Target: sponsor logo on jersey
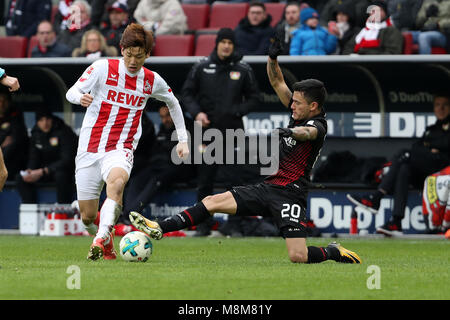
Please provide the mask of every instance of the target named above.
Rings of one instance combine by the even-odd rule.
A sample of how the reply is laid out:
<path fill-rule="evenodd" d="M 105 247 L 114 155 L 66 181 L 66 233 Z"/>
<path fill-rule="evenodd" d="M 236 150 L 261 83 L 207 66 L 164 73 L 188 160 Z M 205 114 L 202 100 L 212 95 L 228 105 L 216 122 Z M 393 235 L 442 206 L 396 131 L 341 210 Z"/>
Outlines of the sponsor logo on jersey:
<path fill-rule="evenodd" d="M 140 96 L 134 95 L 124 92 L 117 92 L 111 89 L 110 89 L 107 94 L 107 100 L 114 102 L 125 104 L 129 106 L 140 107 L 144 104 L 145 98 Z"/>
<path fill-rule="evenodd" d="M 284 140 L 286 144 L 290 147 L 292 147 L 296 145 L 296 140 L 291 137 L 283 137 Z"/>

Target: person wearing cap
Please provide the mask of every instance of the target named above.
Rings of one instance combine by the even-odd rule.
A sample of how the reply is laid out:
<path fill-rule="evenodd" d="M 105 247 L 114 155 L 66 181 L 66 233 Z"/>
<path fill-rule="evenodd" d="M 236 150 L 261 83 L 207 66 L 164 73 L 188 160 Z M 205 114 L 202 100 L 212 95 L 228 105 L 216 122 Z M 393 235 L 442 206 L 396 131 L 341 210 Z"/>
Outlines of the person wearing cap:
<path fill-rule="evenodd" d="M 201 125 L 203 130 L 213 128 L 225 133 L 226 129 L 244 129 L 242 117 L 257 107 L 259 100 L 259 90 L 253 70 L 246 62 L 242 61 L 242 54 L 235 50 L 235 32 L 229 28 L 223 28 L 218 31 L 214 48 L 210 55 L 193 66 L 187 77 L 182 88 L 181 99 L 187 111 L 197 123 Z M 213 193 L 214 180 L 219 166 L 215 164 L 207 165 L 201 163 L 197 180 L 197 195 L 198 201 Z M 209 235 L 211 226 L 207 222 L 197 227 L 198 235 Z M 242 175 L 229 173 L 231 177 L 226 182 L 231 186 L 241 181 L 236 181 Z M 226 166 L 227 170 L 232 168 Z"/>
<path fill-rule="evenodd" d="M 73 131 L 70 126 L 66 125 L 61 119 L 55 116 L 46 108 L 39 108 L 36 112 L 36 123 L 31 132 L 28 163 L 26 168 L 16 175 L 16 184 L 23 203 L 37 203 L 37 182 L 56 183 L 57 203 L 71 203 L 73 200 L 74 186 L 73 176 L 74 168 L 74 160 L 76 153 L 77 143 L 78 137 Z"/>
<path fill-rule="evenodd" d="M 120 53 L 120 40 L 125 29 L 130 22 L 128 8 L 128 6 L 121 2 L 117 1 L 110 5 L 107 10 L 109 23 L 104 26 L 101 31 L 105 38 L 108 46 L 114 46 Z"/>
<path fill-rule="evenodd" d="M 303 9 L 300 13 L 300 19 L 301 27 L 293 32 L 289 54 L 292 56 L 295 55 L 327 55 L 335 52 L 337 44 L 337 38 L 335 35 L 331 34 L 324 28 L 319 25 L 319 13 L 314 9 L 310 7 Z"/>
<path fill-rule="evenodd" d="M 403 37 L 401 31 L 394 26 L 391 19 L 388 15 L 387 6 L 387 2 L 380 0 L 373 0 L 367 9 L 368 16 L 365 27 L 349 41 L 343 51 L 343 54 L 380 55 L 402 54 L 403 46 Z"/>

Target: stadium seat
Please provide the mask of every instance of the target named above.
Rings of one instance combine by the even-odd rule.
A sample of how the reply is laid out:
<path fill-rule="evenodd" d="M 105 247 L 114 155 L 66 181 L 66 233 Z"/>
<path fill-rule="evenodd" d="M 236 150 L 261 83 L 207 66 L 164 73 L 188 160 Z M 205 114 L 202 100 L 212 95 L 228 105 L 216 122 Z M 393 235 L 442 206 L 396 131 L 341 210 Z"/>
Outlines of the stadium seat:
<path fill-rule="evenodd" d="M 16 36 L 6 36 L 0 37 L 0 57 L 5 58 L 22 58 L 26 57 L 28 40 L 26 37 Z"/>
<path fill-rule="evenodd" d="M 36 35 L 30 38 L 28 44 L 27 57 L 31 57 L 31 54 L 34 47 L 38 45 L 38 40 Z"/>
<path fill-rule="evenodd" d="M 210 4 L 182 4 L 183 11 L 187 17 L 188 30 L 195 30 L 205 28 L 209 27 L 208 26 L 210 10 Z"/>
<path fill-rule="evenodd" d="M 246 16 L 248 9 L 248 3 L 228 3 L 214 2 L 211 7 L 211 11 L 209 23 L 209 28 L 213 28 L 217 29 L 227 27 L 234 29 L 238 24 L 240 20 Z"/>
<path fill-rule="evenodd" d="M 447 54 L 447 52 L 445 48 L 441 47 L 432 47 L 432 52 L 430 53 L 435 54 Z"/>
<path fill-rule="evenodd" d="M 217 35 L 215 34 L 201 34 L 197 36 L 195 50 L 194 55 L 197 56 L 209 56 L 210 54 L 213 50 L 215 46 L 215 42 Z"/>
<path fill-rule="evenodd" d="M 404 32 L 402 33 L 403 37 L 403 54 L 413 54 L 413 38 L 411 33 L 407 32 Z"/>
<path fill-rule="evenodd" d="M 156 37 L 155 46 L 152 52 L 152 56 L 192 56 L 194 51 L 194 34 L 188 34 L 186 35 L 161 35 Z"/>
<path fill-rule="evenodd" d="M 269 2 L 271 3 L 265 3 L 266 11 L 266 12 L 272 16 L 271 27 L 275 27 L 278 22 L 280 21 L 284 13 L 284 10 L 286 5 L 287 4 L 283 3 Z"/>

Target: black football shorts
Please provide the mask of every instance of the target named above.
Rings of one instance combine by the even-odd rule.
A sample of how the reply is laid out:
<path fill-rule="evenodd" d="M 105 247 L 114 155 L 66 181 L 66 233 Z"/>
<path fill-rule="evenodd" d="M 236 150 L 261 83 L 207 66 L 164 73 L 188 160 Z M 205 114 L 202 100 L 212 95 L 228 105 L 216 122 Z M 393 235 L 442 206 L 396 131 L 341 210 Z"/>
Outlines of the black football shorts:
<path fill-rule="evenodd" d="M 237 203 L 237 209 L 236 216 L 256 216 L 273 217 L 284 238 L 306 238 L 307 234 L 306 227 L 306 196 L 287 187 L 262 182 L 258 184 L 252 185 L 234 187 L 230 190 L 234 197 Z"/>

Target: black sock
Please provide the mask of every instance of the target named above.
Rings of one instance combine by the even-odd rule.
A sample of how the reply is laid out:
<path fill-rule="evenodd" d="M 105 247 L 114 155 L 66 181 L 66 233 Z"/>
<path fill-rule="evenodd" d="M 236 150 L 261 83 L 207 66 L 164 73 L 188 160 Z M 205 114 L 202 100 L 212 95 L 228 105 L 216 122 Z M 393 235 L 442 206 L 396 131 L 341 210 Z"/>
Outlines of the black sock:
<path fill-rule="evenodd" d="M 308 246 L 308 262 L 306 263 L 319 263 L 330 259 L 339 262 L 340 258 L 340 253 L 338 249 L 333 247 L 322 247 Z"/>
<path fill-rule="evenodd" d="M 201 201 L 189 208 L 173 216 L 166 219 L 159 223 L 160 226 L 164 233 L 184 229 L 191 226 L 196 225 L 204 221 L 211 216 L 210 214 L 202 202 Z"/>

